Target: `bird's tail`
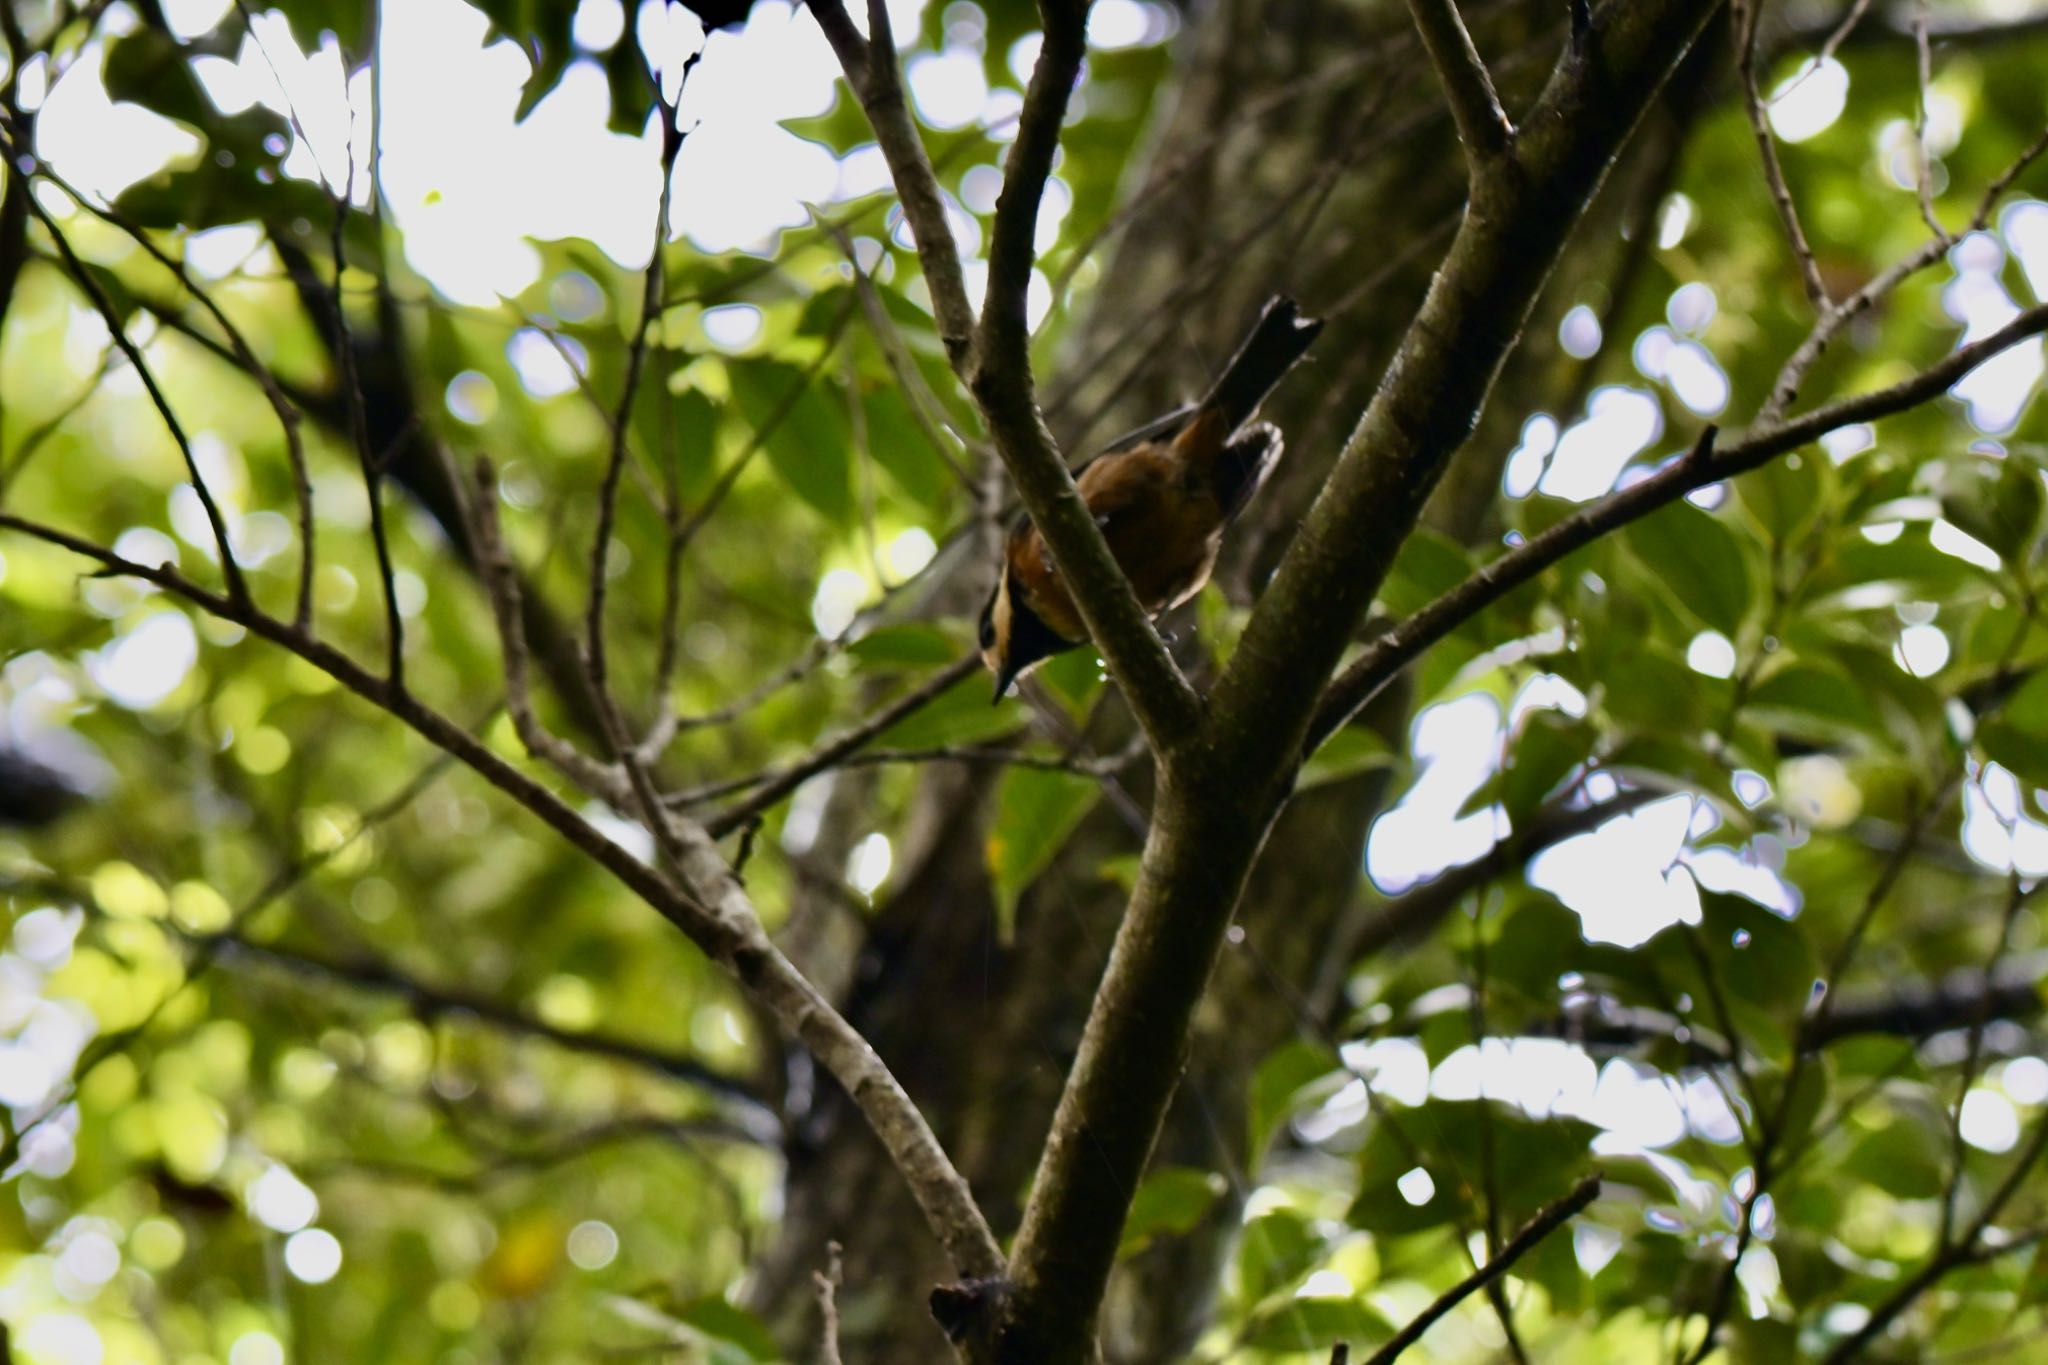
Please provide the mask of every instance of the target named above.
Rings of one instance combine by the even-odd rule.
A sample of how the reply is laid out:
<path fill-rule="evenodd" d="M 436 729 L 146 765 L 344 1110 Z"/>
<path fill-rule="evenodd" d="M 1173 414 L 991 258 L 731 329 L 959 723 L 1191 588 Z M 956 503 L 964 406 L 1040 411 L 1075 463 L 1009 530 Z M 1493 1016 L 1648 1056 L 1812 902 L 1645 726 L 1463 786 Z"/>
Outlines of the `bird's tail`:
<path fill-rule="evenodd" d="M 1259 318 L 1198 408 L 1219 413 L 1223 418 L 1223 433 L 1226 437 L 1247 422 L 1285 373 L 1303 357 L 1324 326 L 1322 320 L 1302 317 L 1294 300 L 1280 295 L 1268 301 Z"/>

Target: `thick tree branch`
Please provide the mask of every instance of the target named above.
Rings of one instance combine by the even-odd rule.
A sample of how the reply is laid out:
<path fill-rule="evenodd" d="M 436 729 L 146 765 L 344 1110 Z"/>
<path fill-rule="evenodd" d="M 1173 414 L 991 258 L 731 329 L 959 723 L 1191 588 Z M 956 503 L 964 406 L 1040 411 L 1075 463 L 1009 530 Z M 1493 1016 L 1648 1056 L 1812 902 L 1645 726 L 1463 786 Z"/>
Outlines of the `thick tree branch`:
<path fill-rule="evenodd" d="M 1200 743 L 1162 765 L 1154 818 L 1139 876 L 1048 1139 L 1013 1255 L 1013 1281 L 989 1357 L 1002 1362 L 1083 1360 L 1130 1196 L 1140 1179 L 1185 1057 L 1189 1027 L 1248 870 L 1293 779 L 1297 753 L 1324 684 L 1448 460 L 1469 433 L 1492 382 L 1572 229 L 1621 145 L 1668 74 L 1717 6 L 1710 0 L 1652 0 L 1605 7 L 1583 50 L 1559 66 L 1512 150 L 1513 172 L 1480 178 L 1455 242 L 1378 393 L 1269 584 L 1212 699 Z"/>
<path fill-rule="evenodd" d="M 1035 236 L 1044 187 L 1053 169 L 1068 104 L 1086 54 L 1086 28 L 1089 0 L 1041 0 L 1042 41 L 1025 94 L 1015 137 L 1007 157 L 991 233 L 989 279 L 981 319 L 980 345 L 1012 357 L 1021 353 L 1028 338 L 1026 301 L 1035 252 Z"/>
<path fill-rule="evenodd" d="M 1164 753 L 1191 737 L 1200 718 L 1201 702 L 1162 643 L 1088 510 L 1038 408 L 1030 357 L 1026 308 L 1039 206 L 1058 148 L 1060 127 L 1086 51 L 1087 0 L 1042 0 L 1043 38 L 1004 175 L 993 227 L 988 290 L 969 379 L 971 390 L 1034 524 L 1043 536 L 1091 634 L 1154 746 Z"/>
<path fill-rule="evenodd" d="M 1409 0 L 1409 6 L 1441 83 L 1468 160 L 1469 172 L 1476 181 L 1491 161 L 1508 147 L 1515 130 L 1497 95 L 1492 82 L 1454 0 Z"/>

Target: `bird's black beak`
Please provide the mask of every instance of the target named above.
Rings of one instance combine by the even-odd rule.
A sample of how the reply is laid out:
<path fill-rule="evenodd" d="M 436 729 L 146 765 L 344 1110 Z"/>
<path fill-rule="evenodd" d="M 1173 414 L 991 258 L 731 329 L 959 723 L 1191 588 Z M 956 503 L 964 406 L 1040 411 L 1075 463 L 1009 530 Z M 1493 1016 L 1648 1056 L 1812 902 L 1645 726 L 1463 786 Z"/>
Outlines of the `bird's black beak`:
<path fill-rule="evenodd" d="M 1015 666 L 1006 663 L 997 672 L 991 704 L 996 705 L 1003 700 L 1016 676 L 1018 670 Z"/>

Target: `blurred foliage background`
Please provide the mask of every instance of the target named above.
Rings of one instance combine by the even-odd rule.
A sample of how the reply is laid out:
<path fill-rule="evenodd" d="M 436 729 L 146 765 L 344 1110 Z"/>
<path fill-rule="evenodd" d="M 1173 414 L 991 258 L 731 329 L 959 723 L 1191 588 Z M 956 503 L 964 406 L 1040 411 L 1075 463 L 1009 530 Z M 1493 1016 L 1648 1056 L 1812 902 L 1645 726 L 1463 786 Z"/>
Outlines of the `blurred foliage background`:
<path fill-rule="evenodd" d="M 515 758 L 496 636 L 456 503 L 471 460 L 494 462 L 549 721 L 583 744 L 595 733 L 577 654 L 602 477 L 616 430 L 631 455 L 606 573 L 614 676 L 637 724 L 673 727 L 659 771 L 687 808 L 718 820 L 770 925 L 903 1077 L 1008 1233 L 1141 840 L 1148 778 L 1095 659 L 1077 651 L 995 708 L 981 673 L 942 685 L 969 646 L 1006 490 L 946 362 L 860 107 L 842 87 L 802 115 L 748 108 L 745 81 L 812 80 L 825 47 L 807 16 L 772 2 L 708 41 L 680 5 L 481 2 L 449 31 L 521 68 L 514 120 L 619 133 L 629 223 L 602 241 L 508 221 L 524 283 L 477 290 L 484 238 L 434 238 L 434 194 L 388 201 L 368 159 L 449 136 L 433 116 L 373 118 L 379 12 L 372 2 L 253 5 L 13 4 L 0 102 L 0 492 L 7 510 L 216 584 L 221 566 L 185 453 L 208 483 L 255 601 L 289 620 L 305 549 L 291 445 L 304 448 L 316 557 L 306 590 L 319 636 L 367 663 L 384 653 L 386 606 L 363 471 L 382 483 L 408 686 Z M 1441 1323 L 1409 1358 L 1620 1360 L 1719 1359 L 2030 1360 L 2048 1337 L 2048 1075 L 2038 1023 L 2048 845 L 2048 641 L 2039 614 L 2045 432 L 2037 340 L 1931 405 L 1830 439 L 1603 539 L 1465 625 L 1312 761 L 1247 898 L 1157 1170 L 1137 1195 L 1107 1337 L 1118 1360 L 1316 1360 L 1383 1340 L 1591 1170 L 1606 1180 L 1590 1209 Z M 944 1348 L 922 1305 L 944 1265 L 844 1101 L 694 949 L 598 867 L 319 671 L 145 584 L 19 534 L 0 539 L 0 898 L 10 922 L 0 963 L 0 1312 L 13 1358 L 34 1361 L 813 1359 L 827 1240 L 846 1244 L 839 1308 L 848 1360 L 933 1360 Z M 1192 393 L 1272 289 L 1333 320 L 1312 367 L 1278 396 L 1290 463 L 1175 636 L 1196 676 L 1222 654 L 1411 314 L 1463 194 L 1454 141 L 1398 4 L 1104 4 L 1040 238 L 1036 355 L 1048 421 L 1074 455 Z M 1704 422 L 1747 423 L 1812 325 L 1718 23 L 1618 165 L 1468 449 L 1382 594 L 1385 615 L 1413 612 L 1507 547 L 1687 448 Z M 2048 296 L 2047 179 L 2036 162 L 1969 232 L 1981 196 L 2043 133 L 2048 24 L 2025 4 L 1934 5 L 1924 85 L 1909 6 L 1770 5 L 1760 64 L 1788 180 L 1829 288 L 1845 296 L 1927 241 L 1917 186 L 1955 242 L 1841 331 L 1799 403 L 1891 384 Z M 970 260 L 978 260 L 1037 20 L 1012 0 L 893 6 L 929 148 Z M 815 195 L 790 185 L 787 221 L 731 242 L 716 213 L 786 163 L 689 151 L 751 118 L 834 168 Z M 1512 103 L 1534 91 L 1559 49 L 1563 6 L 1474 0 L 1468 16 Z M 618 418 L 657 218 L 659 112 L 682 90 L 684 140 L 636 402 Z M 545 199 L 578 168 L 457 138 L 452 159 Z M 79 138 L 153 143 L 119 109 L 183 134 L 128 184 L 99 184 Z M 786 793 L 777 776 L 919 687 L 930 699 Z M 613 838 L 645 852 L 644 830 L 564 789 Z M 222 102 L 226 65 L 281 97 Z M 177 415 L 182 451 L 116 328 Z"/>

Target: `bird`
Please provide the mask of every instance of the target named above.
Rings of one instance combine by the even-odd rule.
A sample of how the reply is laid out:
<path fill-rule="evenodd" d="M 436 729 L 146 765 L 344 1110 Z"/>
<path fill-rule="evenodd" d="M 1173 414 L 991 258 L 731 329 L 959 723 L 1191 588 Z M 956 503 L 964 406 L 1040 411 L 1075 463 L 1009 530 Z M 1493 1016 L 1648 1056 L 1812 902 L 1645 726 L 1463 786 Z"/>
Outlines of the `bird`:
<path fill-rule="evenodd" d="M 1272 423 L 1252 421 L 1261 403 L 1308 350 L 1324 326 L 1322 320 L 1303 317 L 1293 299 L 1274 296 L 1205 396 L 1128 434 L 1085 462 L 1073 474 L 1080 492 L 1145 612 L 1155 617 L 1193 598 L 1208 581 L 1227 527 L 1267 479 L 1283 452 L 1282 434 Z M 1047 658 L 1083 643 L 1088 631 L 1058 572 L 1042 537 L 1024 514 L 1007 531 L 997 581 L 979 619 L 979 649 L 995 680 L 994 701 L 999 704 L 1017 678 Z"/>

